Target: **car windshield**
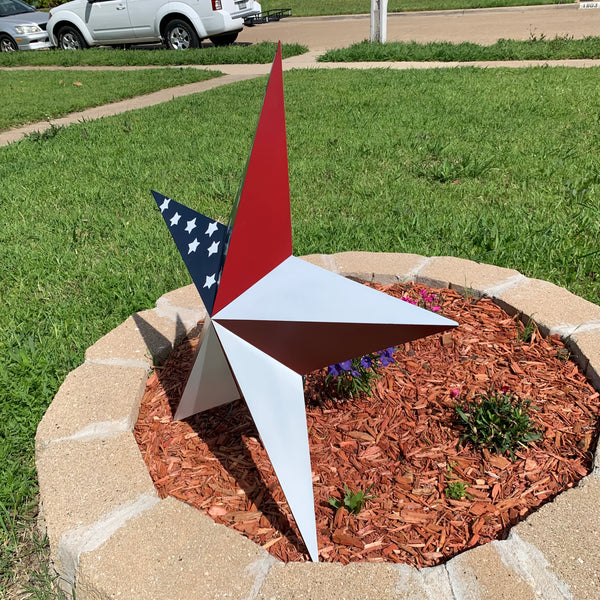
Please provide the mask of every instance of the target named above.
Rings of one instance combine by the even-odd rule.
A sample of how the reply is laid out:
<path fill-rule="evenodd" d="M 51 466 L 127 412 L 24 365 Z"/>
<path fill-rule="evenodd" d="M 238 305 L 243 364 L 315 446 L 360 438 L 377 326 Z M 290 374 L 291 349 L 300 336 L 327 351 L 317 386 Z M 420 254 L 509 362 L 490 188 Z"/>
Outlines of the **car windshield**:
<path fill-rule="evenodd" d="M 6 17 L 10 16 L 24 13 L 35 12 L 35 9 L 25 3 L 18 0 L 0 0 L 0 17 Z"/>

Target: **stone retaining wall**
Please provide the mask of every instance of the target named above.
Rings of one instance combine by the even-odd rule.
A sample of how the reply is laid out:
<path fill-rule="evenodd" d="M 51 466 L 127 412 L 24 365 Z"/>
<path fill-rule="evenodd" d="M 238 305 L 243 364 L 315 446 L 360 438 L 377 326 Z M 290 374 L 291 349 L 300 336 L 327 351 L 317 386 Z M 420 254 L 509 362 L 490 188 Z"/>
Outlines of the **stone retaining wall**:
<path fill-rule="evenodd" d="M 68 375 L 37 429 L 36 456 L 44 527 L 50 541 L 52 563 L 64 591 L 75 592 L 77 600 L 213 600 L 223 598 L 258 600 L 506 600 L 589 600 L 600 597 L 600 463 L 596 455 L 594 473 L 513 528 L 507 540 L 493 542 L 458 555 L 442 566 L 422 569 L 385 563 L 355 563 L 345 566 L 333 563 L 280 563 L 252 542 L 174 498 L 159 499 L 132 433 L 151 364 L 165 359 L 175 345 L 206 315 L 195 288 L 191 285 L 161 296 L 154 309 L 138 312 L 87 349 L 85 363 Z M 345 276 L 382 283 L 414 281 L 435 287 L 448 287 L 477 296 L 490 296 L 511 315 L 521 314 L 524 322 L 533 317 L 543 334 L 558 333 L 567 339 L 572 353 L 596 389 L 600 389 L 600 307 L 548 282 L 530 279 L 513 270 L 447 257 L 426 257 L 408 254 L 346 252 L 334 255 L 311 255 L 304 259 Z"/>

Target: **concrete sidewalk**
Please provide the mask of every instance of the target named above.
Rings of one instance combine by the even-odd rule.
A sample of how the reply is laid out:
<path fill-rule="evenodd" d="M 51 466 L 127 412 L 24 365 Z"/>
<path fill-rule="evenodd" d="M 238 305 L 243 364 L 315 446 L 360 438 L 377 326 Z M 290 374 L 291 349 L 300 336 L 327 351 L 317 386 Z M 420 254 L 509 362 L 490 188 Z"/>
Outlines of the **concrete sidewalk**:
<path fill-rule="evenodd" d="M 593 35 L 600 36 L 600 10 L 580 10 L 578 4 L 558 5 L 409 13 L 389 13 L 388 18 L 388 41 L 414 40 L 421 42 L 440 40 L 457 42 L 470 41 L 486 44 L 494 43 L 500 38 L 527 39 L 532 36 L 551 38 L 557 35 L 567 35 L 577 38 Z M 309 47 L 309 53 L 287 59 L 283 62 L 284 70 L 317 68 L 322 69 L 342 68 L 357 69 L 418 69 L 471 67 L 490 68 L 495 67 L 566 66 L 587 68 L 600 65 L 600 60 L 465 62 L 382 62 L 356 63 L 318 63 L 317 58 L 327 49 L 346 46 L 369 37 L 369 15 L 287 18 L 282 21 L 244 29 L 237 40 L 241 43 L 257 43 L 263 41 L 297 42 Z M 59 118 L 25 125 L 0 133 L 0 146 L 5 146 L 35 132 L 42 132 L 53 126 L 65 126 L 78 122 L 92 120 L 150 106 L 186 95 L 198 93 L 231 83 L 268 74 L 270 64 L 198 66 L 194 68 L 222 71 L 225 77 L 166 89 L 114 103 L 88 109 Z M 13 67 L 9 69 L 88 70 L 128 70 L 127 67 L 53 67 Z M 135 69 L 147 67 L 129 67 Z"/>
<path fill-rule="evenodd" d="M 228 84 L 265 75 L 270 71 L 270 64 L 197 66 L 192 68 L 222 71 L 224 76 L 206 81 L 198 82 L 165 89 L 117 102 L 87 109 L 58 118 L 24 125 L 0 133 L 0 147 L 17 141 L 34 132 L 40 133 L 54 126 L 62 127 L 80 122 L 93 120 L 151 106 L 187 95 L 199 93 Z M 600 60 L 596 59 L 535 61 L 505 61 L 441 62 L 370 62 L 348 63 L 320 63 L 316 60 L 324 51 L 311 51 L 305 54 L 287 59 L 282 63 L 285 71 L 296 69 L 393 69 L 397 70 L 443 68 L 472 67 L 486 68 L 503 67 L 518 68 L 534 66 L 565 66 L 581 68 L 600 66 Z M 22 67 L 23 70 L 39 69 L 48 70 L 88 70 L 84 67 L 52 67 Z M 141 67 L 91 67 L 90 70 L 135 70 Z"/>

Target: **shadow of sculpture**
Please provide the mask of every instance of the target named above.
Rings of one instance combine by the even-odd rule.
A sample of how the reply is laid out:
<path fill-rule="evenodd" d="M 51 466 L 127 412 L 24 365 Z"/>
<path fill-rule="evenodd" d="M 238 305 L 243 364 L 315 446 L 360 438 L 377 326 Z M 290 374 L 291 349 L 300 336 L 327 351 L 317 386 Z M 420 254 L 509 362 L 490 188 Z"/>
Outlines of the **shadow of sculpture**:
<path fill-rule="evenodd" d="M 276 499 L 285 500 L 279 484 L 268 459 L 256 461 L 251 450 L 251 446 L 262 442 L 246 404 L 242 399 L 232 403 L 208 410 L 185 419 L 191 428 L 206 445 L 228 475 L 244 493 L 247 499 L 275 530 L 279 531 L 301 552 L 306 552 L 303 542 L 288 518 L 281 510 Z M 133 318 L 147 347 L 153 358 L 156 376 L 168 404 L 170 418 L 174 415 L 179 403 L 200 344 L 198 338 L 202 339 L 202 322 L 188 335 L 181 319 L 176 319 L 175 348 L 169 340 L 138 314 L 134 314 Z M 174 461 L 193 460 L 193 456 L 184 455 L 177 448 L 161 450 L 160 459 L 172 465 Z M 212 494 L 216 498 L 223 495 L 210 480 L 210 475 L 202 483 L 202 495 Z M 245 533 L 243 521 L 234 528 L 241 533 Z M 218 522 L 232 524 L 225 515 Z M 142 409 L 140 419 L 145 414 Z M 172 426 L 172 422 L 163 426 Z"/>
<path fill-rule="evenodd" d="M 134 313 L 132 317 L 152 358 L 154 365 L 160 365 L 169 357 L 173 349 L 173 345 L 169 339 L 161 333 L 140 315 L 140 313 Z M 175 330 L 174 344 L 176 345 L 182 341 L 188 333 L 178 314 L 177 316 Z"/>

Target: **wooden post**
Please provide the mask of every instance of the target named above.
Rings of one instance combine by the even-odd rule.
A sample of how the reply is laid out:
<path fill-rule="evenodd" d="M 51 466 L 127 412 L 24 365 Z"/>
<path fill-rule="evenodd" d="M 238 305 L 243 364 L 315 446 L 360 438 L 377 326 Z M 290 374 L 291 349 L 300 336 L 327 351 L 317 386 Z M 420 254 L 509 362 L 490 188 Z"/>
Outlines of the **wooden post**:
<path fill-rule="evenodd" d="M 385 43 L 387 36 L 387 8 L 388 0 L 371 0 L 370 38 L 370 42 L 376 42 Z"/>

